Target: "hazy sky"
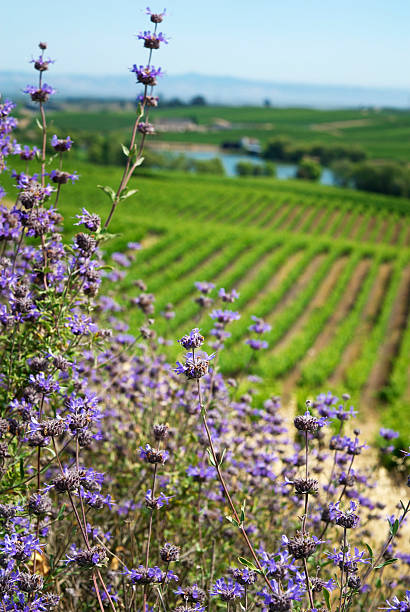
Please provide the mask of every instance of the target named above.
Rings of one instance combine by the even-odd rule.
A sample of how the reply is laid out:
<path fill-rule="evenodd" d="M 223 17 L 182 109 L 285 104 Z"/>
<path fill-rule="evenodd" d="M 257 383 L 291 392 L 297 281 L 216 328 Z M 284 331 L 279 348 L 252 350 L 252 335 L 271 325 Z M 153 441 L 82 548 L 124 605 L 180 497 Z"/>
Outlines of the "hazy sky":
<path fill-rule="evenodd" d="M 206 0 L 166 0 L 167 16 L 160 29 L 171 37 L 170 44 L 155 52 L 154 64 L 162 66 L 170 74 L 194 73 L 226 75 L 270 81 L 375 86 L 410 87 L 409 61 L 410 55 L 410 0 Z M 4 3 L 0 42 L 0 70 L 27 70 L 27 60 L 37 53 L 38 40 L 48 41 L 50 56 L 59 60 L 53 69 L 62 73 L 118 74 L 126 71 L 132 64 L 145 62 L 145 52 L 135 36 L 138 31 L 151 27 L 144 13 L 147 3 L 156 11 L 162 11 L 164 5 L 133 0 L 58 0 L 50 1 L 17 0 Z"/>

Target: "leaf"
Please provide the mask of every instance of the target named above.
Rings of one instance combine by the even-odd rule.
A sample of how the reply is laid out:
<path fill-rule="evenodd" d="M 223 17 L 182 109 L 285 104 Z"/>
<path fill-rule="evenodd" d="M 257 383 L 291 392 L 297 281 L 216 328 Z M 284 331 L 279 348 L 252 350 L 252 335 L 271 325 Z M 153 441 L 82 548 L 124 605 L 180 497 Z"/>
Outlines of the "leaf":
<path fill-rule="evenodd" d="M 130 150 L 125 145 L 121 144 L 122 150 L 125 156 L 128 157 L 129 157 L 130 153 Z"/>
<path fill-rule="evenodd" d="M 385 561 L 381 564 L 378 565 L 374 567 L 375 571 L 377 569 L 383 568 L 383 567 L 394 563 L 399 560 L 397 558 L 393 558 Z"/>
<path fill-rule="evenodd" d="M 63 515 L 66 507 L 66 504 L 63 504 L 63 505 L 59 511 L 57 518 L 57 521 L 59 521 L 63 519 Z"/>
<path fill-rule="evenodd" d="M 370 556 L 370 560 L 373 565 L 373 552 L 371 547 L 366 543 L 365 544 L 365 545 L 368 551 Z"/>
<path fill-rule="evenodd" d="M 259 572 L 258 568 L 254 565 L 254 563 L 250 561 L 243 557 L 238 557 L 238 561 L 243 565 L 254 571 L 258 571 Z"/>
<path fill-rule="evenodd" d="M 109 186 L 97 185 L 97 187 L 106 193 L 112 202 L 114 202 L 115 198 L 115 191 Z"/>
<path fill-rule="evenodd" d="M 243 557 L 238 557 L 238 561 L 243 565 L 247 567 L 253 571 L 261 575 L 264 573 L 254 565 L 253 562 L 250 561 Z"/>
<path fill-rule="evenodd" d="M 20 472 L 20 477 L 23 481 L 25 472 L 24 469 L 24 463 L 22 457 L 20 460 L 20 466 L 19 464 Z"/>
<path fill-rule="evenodd" d="M 327 609 L 329 610 L 331 609 L 330 604 L 330 593 L 327 589 L 323 587 L 323 593 Z"/>
<path fill-rule="evenodd" d="M 240 520 L 243 525 L 245 518 L 245 516 L 246 500 L 244 500 L 241 507 L 241 511 Z"/>
<path fill-rule="evenodd" d="M 216 464 L 213 456 L 212 453 L 211 449 L 209 447 L 206 449 L 207 451 L 210 464 L 216 468 Z"/>
<path fill-rule="evenodd" d="M 128 199 L 126 198 L 128 198 L 136 193 L 138 193 L 139 190 L 137 189 L 132 189 L 134 190 L 130 190 L 122 194 L 121 193 L 120 200 Z"/>
<path fill-rule="evenodd" d="M 390 533 L 393 537 L 394 536 L 396 535 L 399 528 L 399 524 L 400 524 L 398 519 L 396 519 L 393 524 L 390 524 Z"/>
<path fill-rule="evenodd" d="M 226 448 L 223 449 L 218 465 L 219 463 L 219 466 L 221 466 L 223 462 L 225 456 L 226 450 Z"/>
<path fill-rule="evenodd" d="M 145 158 L 144 157 L 140 157 L 135 161 L 134 166 L 137 167 L 141 165 L 142 165 L 143 162 Z"/>
<path fill-rule="evenodd" d="M 226 520 L 230 521 L 229 522 L 237 527 L 239 527 L 239 523 L 232 517 L 228 515 L 225 515 Z"/>
<path fill-rule="evenodd" d="M 40 119 L 36 118 L 36 123 L 39 129 L 42 130 L 43 130 L 43 126 L 39 120 Z"/>

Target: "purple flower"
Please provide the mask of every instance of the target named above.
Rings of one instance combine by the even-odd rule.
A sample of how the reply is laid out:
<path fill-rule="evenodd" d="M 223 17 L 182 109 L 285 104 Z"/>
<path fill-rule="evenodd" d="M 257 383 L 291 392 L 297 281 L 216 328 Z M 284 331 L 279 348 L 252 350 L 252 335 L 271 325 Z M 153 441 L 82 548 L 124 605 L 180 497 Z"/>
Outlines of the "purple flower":
<path fill-rule="evenodd" d="M 195 282 L 195 287 L 204 295 L 208 295 L 215 287 L 214 283 L 210 282 L 202 281 L 197 281 L 199 282 Z"/>
<path fill-rule="evenodd" d="M 163 76 L 163 73 L 160 67 L 156 69 L 154 66 L 145 66 L 140 65 L 138 66 L 134 64 L 131 71 L 135 73 L 137 77 L 137 81 L 142 84 L 148 86 L 155 86 L 157 83 L 157 78 Z"/>
<path fill-rule="evenodd" d="M 275 610 L 291 610 L 292 606 L 292 601 L 300 601 L 305 593 L 305 587 L 303 583 L 291 578 L 288 582 L 285 588 L 275 580 L 271 580 L 270 582 L 273 588 L 273 592 L 265 588 L 262 592 L 258 593 L 263 599 L 268 608 Z"/>
<path fill-rule="evenodd" d="M 258 339 L 249 339 L 244 342 L 247 344 L 251 347 L 252 350 L 257 350 L 266 349 L 268 348 L 268 344 L 266 341 Z"/>
<path fill-rule="evenodd" d="M 51 144 L 55 151 L 62 152 L 68 151 L 72 148 L 73 142 L 69 135 L 66 139 L 60 139 L 54 134 L 51 140 Z"/>
<path fill-rule="evenodd" d="M 304 415 L 299 415 L 295 417 L 294 422 L 295 427 L 299 430 L 312 433 L 316 432 L 320 428 L 324 427 L 327 422 L 327 417 L 320 417 L 318 418 L 310 414 L 309 410 L 307 410 Z"/>
<path fill-rule="evenodd" d="M 140 447 L 140 457 L 148 463 L 155 464 L 164 464 L 167 460 L 169 456 L 168 451 L 164 450 L 154 449 L 148 444 L 144 447 L 146 448 Z"/>
<path fill-rule="evenodd" d="M 257 575 L 256 571 L 251 570 L 246 567 L 241 568 L 231 568 L 230 571 L 235 581 L 243 585 L 251 585 L 255 583 L 257 579 Z"/>
<path fill-rule="evenodd" d="M 168 505 L 173 496 L 167 496 L 162 492 L 160 492 L 159 496 L 155 497 L 152 494 L 152 489 L 148 489 L 145 498 L 145 502 L 146 506 L 150 509 L 158 509 L 164 506 L 164 505 Z"/>
<path fill-rule="evenodd" d="M 227 602 L 231 601 L 244 595 L 244 587 L 236 582 L 235 582 L 230 578 L 225 581 L 224 577 L 219 579 L 215 583 L 210 590 L 210 596 L 219 596 L 222 601 Z"/>
<path fill-rule="evenodd" d="M 168 40 L 162 32 L 157 33 L 148 31 L 144 31 L 139 33 L 137 37 L 140 40 L 144 40 L 144 47 L 151 49 L 158 49 L 161 42 L 168 44 Z"/>
<path fill-rule="evenodd" d="M 127 244 L 127 248 L 131 250 L 140 250 L 142 249 L 142 245 L 140 243 L 136 242 L 128 242 Z"/>
<path fill-rule="evenodd" d="M 28 561 L 32 556 L 34 552 L 42 553 L 42 545 L 36 537 L 30 534 L 26 535 L 14 533 L 8 534 L 6 533 L 3 540 L 0 540 L 0 551 L 5 555 L 13 558 L 19 561 Z"/>
<path fill-rule="evenodd" d="M 154 125 L 148 122 L 139 122 L 137 128 L 139 132 L 145 135 L 150 135 L 155 134 L 155 129 Z"/>
<path fill-rule="evenodd" d="M 358 414 L 357 411 L 355 411 L 353 406 L 351 406 L 349 410 L 345 409 L 345 408 L 341 403 L 339 406 L 334 408 L 333 410 L 332 417 L 335 417 L 341 421 L 347 421 L 350 417 L 354 417 Z"/>
<path fill-rule="evenodd" d="M 399 432 L 395 431 L 391 429 L 381 428 L 379 432 L 379 435 L 388 441 L 399 437 Z"/>
<path fill-rule="evenodd" d="M 228 310 L 217 309 L 213 311 L 210 315 L 211 318 L 221 323 L 226 324 L 236 320 L 240 320 L 240 313 Z"/>
<path fill-rule="evenodd" d="M 28 145 L 24 145 L 23 149 L 20 150 L 19 153 L 21 159 L 27 161 L 31 161 L 36 155 L 39 151 L 39 150 L 35 145 L 31 150 Z"/>
<path fill-rule="evenodd" d="M 58 382 L 54 381 L 52 376 L 46 376 L 44 372 L 42 371 L 35 375 L 31 374 L 29 377 L 29 380 L 32 386 L 39 392 L 43 394 L 50 394 L 54 392 L 59 391 L 59 386 Z"/>
<path fill-rule="evenodd" d="M 68 316 L 66 320 L 65 327 L 69 328 L 74 335 L 88 335 L 92 333 L 96 333 L 98 330 L 98 326 L 92 322 L 91 318 L 83 314 L 73 313 L 72 315 Z"/>
<path fill-rule="evenodd" d="M 366 564 L 370 563 L 369 559 L 365 558 L 365 551 L 360 552 L 356 546 L 354 549 L 354 555 L 349 550 L 344 553 L 340 550 L 338 552 L 335 548 L 333 553 L 326 553 L 329 559 L 331 559 L 335 565 L 338 565 L 341 569 L 342 565 L 346 571 L 353 572 L 357 571 L 358 567 L 358 563 L 362 563 Z"/>
<path fill-rule="evenodd" d="M 354 501 L 350 501 L 350 507 L 348 511 L 344 511 L 340 510 L 340 501 L 335 503 L 330 503 L 329 508 L 329 513 L 330 519 L 336 523 L 336 524 L 345 528 L 355 528 L 359 524 L 360 518 L 356 513 L 358 506 Z"/>
<path fill-rule="evenodd" d="M 113 261 L 118 264 L 124 267 L 129 267 L 131 263 L 130 259 L 124 254 L 119 252 L 116 252 L 111 255 Z"/>
<path fill-rule="evenodd" d="M 49 69 L 48 68 L 49 64 L 55 63 L 55 60 L 53 60 L 49 58 L 46 60 L 42 57 L 44 56 L 42 55 L 37 59 L 33 59 L 29 62 L 34 64 L 34 68 L 39 71 L 43 72 Z"/>
<path fill-rule="evenodd" d="M 198 605 L 204 602 L 206 598 L 206 594 L 204 590 L 200 588 L 197 584 L 193 584 L 193 585 L 186 587 L 179 586 L 174 592 L 175 594 L 179 595 L 187 602 L 196 604 L 194 608 L 196 610 L 205 610 Z"/>
<path fill-rule="evenodd" d="M 397 596 L 393 596 L 392 601 L 386 600 L 388 607 L 386 608 L 380 608 L 380 609 L 389 611 L 408 612 L 410 611 L 410 590 L 406 590 L 406 594 L 404 599 L 400 601 Z"/>
<path fill-rule="evenodd" d="M 204 341 L 204 337 L 199 333 L 199 328 L 194 328 L 189 334 L 185 335 L 178 341 L 185 349 L 189 349 L 198 348 L 202 345 Z"/>
<path fill-rule="evenodd" d="M 127 569 L 122 573 L 127 576 L 132 585 L 142 585 L 156 583 L 166 583 L 172 581 L 179 581 L 178 576 L 171 571 L 163 572 L 158 566 L 145 568 L 142 564 L 136 569 L 129 570 Z"/>
<path fill-rule="evenodd" d="M 186 377 L 190 379 L 199 379 L 208 373 L 209 363 L 215 356 L 215 353 L 209 355 L 203 351 L 199 351 L 194 355 L 190 352 L 185 355 L 185 363 L 183 366 L 178 360 L 177 367 L 173 370 L 178 374 L 185 374 Z"/>
<path fill-rule="evenodd" d="M 68 183 L 69 179 L 73 183 L 79 179 L 78 174 L 75 172 L 72 174 L 68 172 L 57 170 L 52 170 L 48 175 L 54 183 L 60 184 L 59 185 Z"/>
<path fill-rule="evenodd" d="M 100 217 L 98 215 L 89 213 L 85 208 L 82 208 L 82 211 L 80 215 L 76 215 L 78 222 L 73 225 L 78 225 L 82 224 L 88 229 L 93 232 L 97 231 L 100 227 L 101 223 Z"/>
<path fill-rule="evenodd" d="M 218 293 L 218 295 L 222 300 L 224 302 L 232 303 L 237 299 L 238 299 L 240 294 L 234 289 L 233 288 L 230 292 L 226 292 L 224 288 L 221 288 Z"/>
<path fill-rule="evenodd" d="M 146 9 L 146 14 L 150 15 L 151 21 L 151 22 L 156 23 L 161 23 L 163 20 L 163 18 L 166 13 L 166 9 L 164 8 L 162 13 L 153 13 L 148 6 Z"/>
<path fill-rule="evenodd" d="M 200 465 L 192 466 L 190 465 L 186 470 L 187 475 L 193 478 L 194 481 L 203 482 L 206 480 L 213 479 L 216 477 L 216 471 L 214 467 L 202 464 L 198 464 Z"/>
<path fill-rule="evenodd" d="M 268 332 L 271 330 L 271 325 L 265 323 L 263 319 L 252 315 L 251 317 L 254 322 L 255 320 L 255 323 L 251 325 L 248 329 L 255 332 L 255 333 L 260 334 Z"/>
<path fill-rule="evenodd" d="M 55 89 L 54 89 L 49 85 L 45 83 L 39 88 L 32 86 L 28 85 L 22 92 L 30 94 L 32 101 L 35 102 L 43 103 L 47 101 L 50 95 L 52 95 L 56 93 Z"/>
<path fill-rule="evenodd" d="M 96 566 L 99 566 L 107 560 L 107 554 L 105 550 L 102 546 L 94 546 L 89 549 L 83 550 L 78 550 L 72 545 L 72 551 L 71 555 L 67 555 L 65 562 L 67 564 L 74 563 L 82 567 L 88 568 L 92 568 Z"/>

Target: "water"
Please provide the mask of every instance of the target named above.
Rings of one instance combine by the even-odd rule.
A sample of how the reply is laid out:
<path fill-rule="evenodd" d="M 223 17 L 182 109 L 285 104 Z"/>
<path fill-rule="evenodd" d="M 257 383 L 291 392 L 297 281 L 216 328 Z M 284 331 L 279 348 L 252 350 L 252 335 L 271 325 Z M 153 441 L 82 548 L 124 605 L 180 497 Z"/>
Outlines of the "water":
<path fill-rule="evenodd" d="M 232 177 L 236 176 L 235 167 L 238 162 L 246 162 L 261 165 L 266 161 L 256 156 L 240 154 L 228 153 L 217 151 L 187 151 L 182 149 L 176 153 L 184 153 L 189 158 L 197 160 L 208 160 L 218 157 L 222 162 L 227 176 Z M 288 163 L 275 163 L 276 169 L 276 177 L 279 179 L 288 179 L 295 178 L 297 170 L 297 165 Z M 332 170 L 327 168 L 323 168 L 321 177 L 319 183 L 326 185 L 336 185 Z"/>

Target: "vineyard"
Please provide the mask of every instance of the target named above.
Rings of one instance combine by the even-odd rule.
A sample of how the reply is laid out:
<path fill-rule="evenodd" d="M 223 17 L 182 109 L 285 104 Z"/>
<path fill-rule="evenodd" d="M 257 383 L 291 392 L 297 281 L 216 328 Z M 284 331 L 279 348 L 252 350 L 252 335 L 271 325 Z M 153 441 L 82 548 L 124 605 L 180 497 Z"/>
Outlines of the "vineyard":
<path fill-rule="evenodd" d="M 112 228 L 117 235 L 109 249 L 127 251 L 127 242 L 141 240 L 144 247 L 130 263 L 132 270 L 123 282 L 119 277 L 113 299 L 121 304 L 121 294 L 138 294 L 132 282 L 141 277 L 156 297 L 156 330 L 169 340 L 179 337 L 195 323 L 206 336 L 213 325 L 208 312 L 202 312 L 194 299 L 198 295 L 194 281 L 209 281 L 227 290 L 234 288 L 241 294 L 235 305 L 241 317 L 232 327 L 232 335 L 227 341 L 221 365 L 226 374 L 244 373 L 263 376 L 270 389 L 303 399 L 309 393 L 328 388 L 338 393 L 348 391 L 367 416 L 378 409 L 383 424 L 399 428 L 404 414 L 410 414 L 410 384 L 408 358 L 410 346 L 410 328 L 407 324 L 410 306 L 410 209 L 407 201 L 291 182 L 256 181 L 152 174 L 136 177 L 133 187 L 141 190 L 123 205 Z M 118 169 L 106 170 L 86 165 L 88 180 L 65 191 L 62 211 L 71 218 L 82 205 L 101 213 L 107 204 L 102 193 L 94 187 L 99 183 L 116 184 Z M 254 354 L 245 342 L 252 315 L 262 317 L 273 327 L 267 335 L 268 349 Z M 159 315 L 171 301 L 176 317 L 168 321 Z M 131 332 L 135 332 L 141 322 L 139 313 L 131 309 Z M 176 357 L 179 347 L 174 343 L 167 349 L 172 360 Z"/>
<path fill-rule="evenodd" d="M 191 121 L 199 127 L 197 132 L 167 130 L 154 138 L 162 141 L 186 143 L 219 145 L 226 140 L 237 140 L 245 136 L 258 139 L 262 144 L 279 136 L 289 138 L 300 144 L 315 142 L 331 145 L 358 145 L 372 158 L 394 159 L 406 161 L 409 157 L 410 149 L 410 112 L 391 109 L 359 109 L 325 110 L 298 108 L 227 107 L 219 106 L 185 106 L 173 108 L 157 108 L 154 121 L 165 121 L 177 122 L 183 120 Z M 51 124 L 55 130 L 72 134 L 85 132 L 97 134 L 106 133 L 114 134 L 121 141 L 126 138 L 128 127 L 134 116 L 133 111 L 104 109 L 103 113 L 90 110 L 74 110 L 70 108 L 59 111 L 50 112 Z M 33 116 L 30 125 L 35 134 L 35 122 Z M 224 129 L 220 129 L 220 121 L 224 122 Z"/>

